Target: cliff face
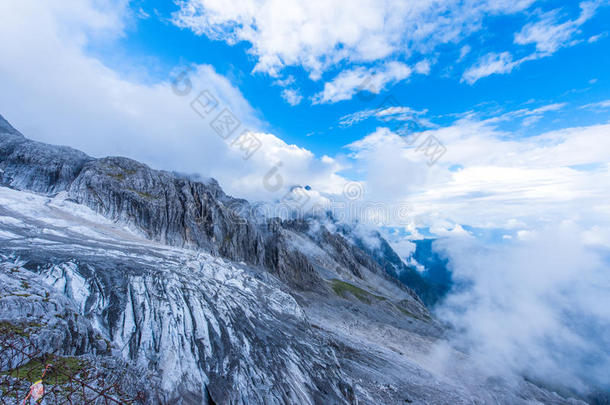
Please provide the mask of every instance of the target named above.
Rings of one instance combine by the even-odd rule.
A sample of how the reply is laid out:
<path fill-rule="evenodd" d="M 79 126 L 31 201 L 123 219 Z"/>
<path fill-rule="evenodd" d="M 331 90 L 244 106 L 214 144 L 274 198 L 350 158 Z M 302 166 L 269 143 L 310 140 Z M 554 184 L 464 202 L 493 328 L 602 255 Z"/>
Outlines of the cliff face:
<path fill-rule="evenodd" d="M 52 194 L 65 191 L 70 198 L 113 220 L 123 222 L 138 229 L 148 238 L 174 246 L 202 248 L 207 251 L 230 259 L 268 268 L 289 284 L 305 289 L 316 289 L 322 284 L 311 267 L 300 253 L 286 244 L 281 222 L 270 221 L 261 225 L 239 216 L 235 207 L 248 202 L 226 196 L 213 180 L 207 183 L 194 182 L 167 172 L 154 170 L 131 159 L 116 157 L 93 159 L 82 153 L 69 148 L 46 145 L 28 140 L 14 130 L 0 134 L 0 184 L 14 188 Z"/>
<path fill-rule="evenodd" d="M 336 233 L 314 220 L 255 219 L 238 215 L 249 202 L 227 196 L 215 181 L 198 182 L 124 158 L 94 159 L 70 148 L 47 145 L 28 140 L 0 118 L 0 322 L 27 326 L 21 333 L 47 351 L 90 358 L 108 365 L 107 370 L 128 370 L 122 385 L 147 388 L 149 403 L 186 404 L 465 404 L 482 403 L 525 404 L 537 400 L 544 403 L 575 404 L 523 381 L 517 386 L 481 379 L 462 353 L 446 349 L 455 359 L 456 372 L 441 370 L 427 355 L 434 352 L 444 332 L 413 290 L 391 277 L 392 251 L 383 252 L 366 249 L 347 228 Z"/>

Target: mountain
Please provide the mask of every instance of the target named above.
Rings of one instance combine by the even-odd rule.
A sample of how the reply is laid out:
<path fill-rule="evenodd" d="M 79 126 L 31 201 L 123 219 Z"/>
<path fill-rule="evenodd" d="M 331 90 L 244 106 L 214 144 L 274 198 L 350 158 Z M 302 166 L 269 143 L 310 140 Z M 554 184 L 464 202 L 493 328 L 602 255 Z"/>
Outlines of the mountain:
<path fill-rule="evenodd" d="M 414 240 L 416 247 L 413 257 L 416 261 L 424 266 L 425 271 L 421 273 L 414 268 L 406 264 L 378 231 L 366 236 L 370 240 L 366 243 L 361 236 L 356 233 L 347 225 L 340 228 L 341 233 L 353 241 L 356 246 L 365 252 L 391 276 L 412 289 L 427 307 L 431 308 L 440 301 L 449 291 L 452 285 L 451 273 L 447 269 L 447 263 L 440 258 L 432 249 L 432 239 Z M 372 247 L 370 241 L 371 237 L 375 242 Z"/>
<path fill-rule="evenodd" d="M 392 271 L 403 263 L 379 234 L 382 249 L 367 249 L 347 224 L 332 230 L 316 219 L 284 220 L 276 218 L 253 218 L 238 213 L 250 203 L 225 194 L 215 180 L 195 181 L 176 173 L 154 170 L 141 163 L 122 157 L 93 158 L 73 149 L 29 141 L 0 116 L 0 323 L 39 346 L 39 350 L 105 364 L 109 375 L 119 375 L 126 391 L 146 388 L 145 403 L 190 404 L 469 404 L 481 403 L 524 404 L 533 403 L 575 404 L 583 402 L 564 398 L 523 379 L 516 382 L 483 377 L 467 355 L 447 346 L 445 328 L 435 319 L 416 292 L 426 284 L 405 286 Z M 452 367 L 439 367 L 438 351 L 441 346 Z M 12 371 L 12 363 L 1 362 L 0 376 Z"/>

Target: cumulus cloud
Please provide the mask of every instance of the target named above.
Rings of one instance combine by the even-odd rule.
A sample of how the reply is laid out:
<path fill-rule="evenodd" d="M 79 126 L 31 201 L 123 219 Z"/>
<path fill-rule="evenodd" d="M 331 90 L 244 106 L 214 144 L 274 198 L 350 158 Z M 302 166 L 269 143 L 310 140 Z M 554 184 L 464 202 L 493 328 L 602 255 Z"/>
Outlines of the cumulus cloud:
<path fill-rule="evenodd" d="M 398 62 L 390 62 L 380 67 L 367 68 L 361 67 L 345 70 L 335 77 L 332 81 L 325 83 L 324 90 L 316 94 L 312 99 L 313 104 L 334 103 L 340 101 L 351 99 L 353 95 L 359 92 L 366 92 L 377 94 L 384 90 L 387 85 L 393 83 L 406 79 L 411 75 L 412 69 L 404 63 Z"/>
<path fill-rule="evenodd" d="M 528 8 L 535 0 L 504 1 L 443 1 L 433 0 L 420 2 L 360 0 L 348 2 L 337 0 L 303 2 L 296 0 L 240 0 L 229 3 L 212 0 L 183 0 L 178 3 L 181 9 L 173 15 L 175 24 L 191 29 L 195 33 L 233 44 L 239 41 L 251 43 L 250 52 L 258 58 L 255 70 L 277 75 L 285 66 L 303 66 L 315 80 L 331 66 L 343 61 L 359 63 L 382 60 L 392 56 L 431 52 L 438 45 L 458 41 L 467 35 L 482 29 L 484 16 L 514 13 Z"/>
<path fill-rule="evenodd" d="M 470 45 L 464 45 L 460 50 L 460 55 L 458 59 L 458 62 L 462 61 L 467 55 L 471 52 L 472 48 Z"/>
<path fill-rule="evenodd" d="M 298 90 L 294 89 L 284 89 L 282 92 L 282 96 L 285 101 L 292 106 L 295 106 L 301 103 L 303 97 L 299 92 Z"/>
<path fill-rule="evenodd" d="M 428 75 L 430 72 L 432 63 L 428 60 L 427 59 L 416 63 L 413 67 L 413 70 L 417 73 L 424 75 Z"/>
<path fill-rule="evenodd" d="M 520 139 L 516 139 L 497 127 L 509 117 L 534 117 L 544 112 L 559 109 L 563 105 L 551 105 L 507 114 L 501 119 L 493 118 L 483 120 L 469 115 L 447 126 L 427 130 L 404 137 L 384 127 L 349 145 L 354 165 L 360 168 L 368 190 L 388 201 L 403 201 L 409 204 L 413 221 L 424 227 L 439 225 L 464 224 L 485 228 L 504 228 L 517 221 L 536 226 L 558 218 L 572 218 L 588 224 L 610 221 L 610 213 L 605 199 L 610 187 L 610 146 L 607 135 L 610 131 L 609 125 L 569 128 Z M 422 145 L 429 136 L 439 140 L 446 148 L 446 152 L 431 168 Z"/>
<path fill-rule="evenodd" d="M 387 128 L 378 128 L 377 130 L 358 141 L 352 143 L 346 146 L 351 152 L 351 158 L 356 161 L 356 165 L 361 171 L 368 191 L 377 199 L 390 203 L 404 201 L 406 197 L 426 186 L 431 180 L 431 176 L 437 175 L 437 170 L 431 170 L 425 162 L 425 156 L 417 151 L 415 145 L 409 143 L 402 137 Z"/>
<path fill-rule="evenodd" d="M 288 75 L 288 76 L 282 79 L 278 79 L 273 82 L 273 84 L 282 87 L 286 87 L 290 85 L 295 83 L 296 80 L 295 80 L 294 76 L 290 75 Z"/>
<path fill-rule="evenodd" d="M 221 179 L 229 184 L 231 190 L 236 190 L 238 195 L 243 195 L 255 200 L 269 201 L 282 198 L 293 186 L 310 186 L 315 193 L 340 195 L 347 180 L 338 174 L 344 167 L 339 161 L 328 156 L 317 157 L 310 151 L 304 148 L 286 143 L 273 134 L 259 132 L 253 134 L 261 143 L 260 149 L 250 157 L 247 165 L 241 164 L 243 153 L 239 148 L 230 148 L 231 159 L 230 164 L 222 165 L 214 170 L 215 177 Z"/>
<path fill-rule="evenodd" d="M 120 3 L 100 9 L 97 4 L 80 1 L 42 4 L 25 0 L 17 5 L 0 5 L 0 12 L 10 17 L 0 28 L 0 36 L 14 40 L 0 42 L 0 85 L 0 111 L 29 137 L 46 142 L 67 144 L 97 156 L 124 155 L 143 161 L 155 167 L 216 177 L 231 194 L 255 199 L 276 199 L 283 190 L 268 192 L 262 181 L 279 162 L 283 186 L 309 185 L 319 192 L 340 195 L 347 180 L 339 173 L 350 163 L 357 167 L 371 194 L 378 200 L 394 202 L 412 202 L 418 217 L 451 218 L 456 222 L 478 224 L 502 224 L 505 218 L 541 218 L 549 205 L 553 211 L 583 212 L 583 206 L 593 213 L 609 211 L 603 197 L 608 177 L 608 126 L 569 129 L 520 140 L 509 140 L 495 126 L 497 121 L 467 117 L 449 126 L 428 129 L 421 133 L 420 141 L 431 135 L 445 144 L 448 152 L 430 169 L 425 154 L 397 134 L 382 128 L 350 146 L 351 162 L 331 157 L 318 157 L 306 149 L 287 144 L 267 131 L 264 122 L 234 85 L 208 65 L 190 66 L 191 91 L 185 96 L 176 95 L 170 79 L 154 83 L 139 83 L 113 71 L 84 51 L 92 37 L 118 38 L 123 32 L 127 9 Z M 349 118 L 353 121 L 373 117 L 379 120 L 408 120 L 421 114 L 400 104 Z M 226 108 L 239 120 L 241 126 L 229 140 L 222 139 L 210 125 L 217 113 Z M 244 151 L 233 143 L 245 129 L 255 134 L 261 146 L 249 159 L 244 160 Z M 202 118 L 193 107 L 200 109 L 204 89 L 218 101 L 215 112 Z M 544 113 L 540 108 L 518 112 L 522 116 L 537 116 Z M 450 171 L 450 166 L 461 165 L 462 170 Z M 588 172 L 579 167 L 595 164 Z M 397 65 L 392 71 L 406 71 Z M 561 108 L 555 105 L 545 110 Z"/>
<path fill-rule="evenodd" d="M 415 252 L 417 247 L 413 241 L 404 238 L 393 240 L 389 237 L 386 236 L 386 239 L 392 248 L 399 256 L 404 263 L 416 269 L 421 272 L 425 271 L 425 268 L 412 257 Z"/>

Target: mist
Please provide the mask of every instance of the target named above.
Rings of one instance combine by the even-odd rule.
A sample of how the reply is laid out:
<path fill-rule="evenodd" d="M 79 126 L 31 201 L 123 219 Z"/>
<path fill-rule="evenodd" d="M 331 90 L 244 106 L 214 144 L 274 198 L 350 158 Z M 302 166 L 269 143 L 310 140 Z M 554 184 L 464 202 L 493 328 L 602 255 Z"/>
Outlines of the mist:
<path fill-rule="evenodd" d="M 456 284 L 443 303 L 435 310 L 439 318 L 452 326 L 451 341 L 453 346 L 468 353 L 476 362 L 479 369 L 487 376 L 499 376 L 511 380 L 524 377 L 558 389 L 565 389 L 583 396 L 595 390 L 607 391 L 610 387 L 610 298 L 607 291 L 610 286 L 610 246 L 604 238 L 605 231 L 598 227 L 586 229 L 569 221 L 531 231 L 520 231 L 514 237 L 508 236 L 500 243 L 490 244 L 469 234 L 460 234 L 437 240 L 434 248 L 447 258 Z"/>

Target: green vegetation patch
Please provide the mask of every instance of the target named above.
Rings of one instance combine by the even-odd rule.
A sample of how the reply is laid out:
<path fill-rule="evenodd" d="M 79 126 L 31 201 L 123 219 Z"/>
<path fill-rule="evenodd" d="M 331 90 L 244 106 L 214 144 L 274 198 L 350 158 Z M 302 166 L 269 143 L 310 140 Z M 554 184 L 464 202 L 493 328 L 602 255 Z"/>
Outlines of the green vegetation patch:
<path fill-rule="evenodd" d="M 15 323 L 4 321 L 0 321 L 0 335 L 14 334 L 19 336 L 26 337 L 30 337 L 30 329 L 39 329 L 43 327 L 43 325 L 35 322 Z"/>
<path fill-rule="evenodd" d="M 43 382 L 49 384 L 60 385 L 68 383 L 70 380 L 69 376 L 81 375 L 87 372 L 89 365 L 87 361 L 76 357 L 61 357 L 53 355 L 47 355 L 40 358 L 34 359 L 21 366 L 11 370 L 0 373 L 0 374 L 10 376 L 14 378 L 22 379 L 33 383 L 41 379 L 44 370 L 47 365 L 50 366 L 45 375 Z"/>
<path fill-rule="evenodd" d="M 431 319 L 429 316 L 424 314 L 420 316 L 413 313 L 409 311 L 401 305 L 402 301 L 397 304 L 395 304 L 395 307 L 401 312 L 407 316 L 423 321 L 426 321 Z"/>
<path fill-rule="evenodd" d="M 421 318 L 414 314 L 402 307 L 398 305 L 395 305 L 396 308 L 401 312 L 407 316 L 413 318 L 422 320 Z"/>
<path fill-rule="evenodd" d="M 123 173 L 113 174 L 114 173 L 109 173 L 108 175 L 113 178 L 120 181 L 124 180 L 125 177 Z"/>
<path fill-rule="evenodd" d="M 141 197 L 145 199 L 152 199 L 156 198 L 155 196 L 151 194 L 146 192 L 142 192 L 138 190 L 132 189 L 128 189 L 131 191 L 137 194 Z"/>
<path fill-rule="evenodd" d="M 135 174 L 137 172 L 134 170 L 124 170 L 124 171 L 117 173 L 108 173 L 108 176 L 120 181 L 124 180 L 126 176 L 130 176 Z M 122 170 L 120 167 L 116 166 L 117 169 Z"/>
<path fill-rule="evenodd" d="M 142 198 L 150 200 L 158 198 L 158 197 L 152 194 L 147 192 L 143 192 L 132 188 L 127 188 L 125 189 L 133 193 L 137 194 Z"/>
<path fill-rule="evenodd" d="M 347 298 L 348 293 L 359 299 L 361 301 L 365 303 L 370 304 L 375 300 L 383 301 L 386 298 L 381 296 L 370 293 L 356 286 L 346 282 L 336 279 L 331 280 L 331 286 L 335 293 L 343 298 Z"/>

